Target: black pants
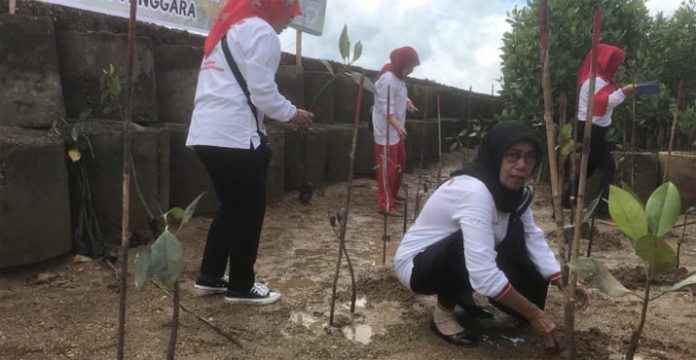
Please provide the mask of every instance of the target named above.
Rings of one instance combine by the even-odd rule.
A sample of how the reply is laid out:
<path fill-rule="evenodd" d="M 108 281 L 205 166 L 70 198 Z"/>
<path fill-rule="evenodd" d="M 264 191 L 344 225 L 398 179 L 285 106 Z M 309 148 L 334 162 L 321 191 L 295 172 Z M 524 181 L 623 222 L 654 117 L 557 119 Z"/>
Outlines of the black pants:
<path fill-rule="evenodd" d="M 590 177 L 598 168 L 601 172 L 600 187 L 600 192 L 603 198 L 608 199 L 609 185 L 612 183 L 615 172 L 615 165 L 609 145 L 606 141 L 605 137 L 608 131 L 608 127 L 604 127 L 592 124 L 592 133 L 590 145 L 590 152 L 588 162 L 588 169 L 587 176 Z M 585 122 L 578 122 L 577 141 L 582 143 L 584 135 Z M 576 193 L 578 186 L 576 181 Z"/>
<path fill-rule="evenodd" d="M 210 226 L 201 266 L 201 275 L 211 278 L 222 278 L 228 262 L 230 266 L 229 277 L 229 291 L 248 291 L 253 285 L 255 278 L 254 267 L 257 257 L 260 236 L 266 209 L 266 193 L 265 186 L 270 153 L 265 144 L 256 149 L 236 149 L 206 146 L 196 146 L 195 151 L 207 169 L 220 202 L 220 207 L 216 216 Z"/>
<path fill-rule="evenodd" d="M 462 233 L 459 231 L 430 246 L 414 258 L 414 265 L 410 281 L 411 289 L 418 294 L 431 295 L 436 294 L 440 302 L 453 303 L 463 295 L 473 292 L 464 258 Z M 531 263 L 522 265 L 518 262 L 509 260 L 510 257 L 499 255 L 496 261 L 499 267 L 505 274 L 513 287 L 520 293 L 543 310 L 545 306 L 549 282 L 541 276 Z M 524 319 L 522 315 L 489 297 L 489 302 L 501 310 L 513 316 Z M 523 257 L 527 254 L 518 254 Z"/>

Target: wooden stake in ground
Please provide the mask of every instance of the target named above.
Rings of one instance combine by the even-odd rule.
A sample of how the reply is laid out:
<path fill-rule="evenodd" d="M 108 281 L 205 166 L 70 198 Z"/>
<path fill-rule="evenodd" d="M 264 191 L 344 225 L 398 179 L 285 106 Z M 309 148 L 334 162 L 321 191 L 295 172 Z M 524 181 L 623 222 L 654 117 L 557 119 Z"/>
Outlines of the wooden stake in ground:
<path fill-rule="evenodd" d="M 355 279 L 351 263 L 345 245 L 345 239 L 347 231 L 347 224 L 350 213 L 352 186 L 356 148 L 362 104 L 362 100 L 364 87 L 365 74 L 363 72 L 360 79 L 354 119 L 352 146 L 350 156 L 348 187 L 345 207 L 342 213 L 341 229 L 339 239 L 339 252 L 333 282 L 329 324 L 333 325 L 338 277 L 339 276 L 342 256 L 345 255 L 351 273 L 352 287 L 351 312 L 355 312 L 356 294 L 356 290 Z"/>
<path fill-rule="evenodd" d="M 561 204 L 561 196 L 559 186 L 558 165 L 555 147 L 555 125 L 553 121 L 553 103 L 551 91 L 551 83 L 549 63 L 550 59 L 548 41 L 549 34 L 548 21 L 548 7 L 547 0 L 540 0 L 539 9 L 540 37 L 539 41 L 541 58 L 542 74 L 542 83 L 544 102 L 544 115 L 546 127 L 547 147 L 549 170 L 551 181 L 551 187 L 553 200 L 554 216 L 558 231 L 563 229 L 563 216 Z"/>
<path fill-rule="evenodd" d="M 9 0 L 9 12 L 10 14 L 14 14 L 16 10 L 16 0 Z"/>
<path fill-rule="evenodd" d="M 296 65 L 301 67 L 302 65 L 302 31 L 298 30 L 296 30 Z"/>
<path fill-rule="evenodd" d="M 442 137 L 441 122 L 442 124 L 441 117 L 441 109 L 440 96 L 438 95 L 436 100 L 437 114 L 438 136 L 438 167 L 437 180 L 436 187 L 440 185 L 442 172 Z"/>
<path fill-rule="evenodd" d="M 423 126 L 423 130 L 421 146 L 421 152 L 419 161 L 418 178 L 415 199 L 415 203 L 413 213 L 413 221 L 414 223 L 418 215 L 420 209 L 421 195 L 421 190 L 423 179 L 423 173 L 425 146 L 426 134 L 426 126 L 425 126 L 428 113 L 428 102 L 430 87 L 426 85 L 424 99 Z"/>
<path fill-rule="evenodd" d="M 472 112 L 471 108 L 472 104 L 472 95 L 473 93 L 472 86 L 470 85 L 467 97 L 467 103 L 468 101 L 467 110 L 467 129 L 465 143 L 465 161 L 468 165 L 469 161 L 469 152 L 470 140 L 469 142 L 470 137 L 472 117 Z"/>
<path fill-rule="evenodd" d="M 594 102 L 594 98 L 596 83 L 596 67 L 602 19 L 602 12 L 600 8 L 595 12 L 592 40 L 592 49 L 589 81 L 589 90 L 588 103 L 585 122 L 584 134 L 582 146 L 582 153 L 578 191 L 576 201 L 575 224 L 571 256 L 571 260 L 574 261 L 578 259 L 581 231 L 583 222 L 587 176 L 587 172 L 589 156 Z M 574 314 L 572 308 L 574 304 L 574 296 L 576 288 L 577 274 L 571 271 L 566 289 L 565 295 L 571 305 L 567 308 L 565 334 L 567 355 L 569 359 L 575 359 L 576 355 L 576 351 L 574 335 Z"/>
<path fill-rule="evenodd" d="M 128 263 L 129 236 L 130 192 L 130 181 L 131 137 L 130 135 L 131 129 L 133 81 L 133 67 L 135 52 L 136 20 L 137 12 L 137 0 L 130 0 L 130 11 L 129 28 L 127 50 L 127 83 L 126 87 L 127 91 L 126 97 L 123 141 L 123 169 L 122 198 L 121 254 L 120 259 L 121 263 L 119 281 L 119 320 L 117 350 L 117 360 L 124 360 L 125 334 L 126 310 Z"/>
<path fill-rule="evenodd" d="M 388 222 L 389 212 L 391 208 L 391 204 L 390 197 L 391 193 L 388 178 L 389 173 L 388 168 L 390 159 L 389 158 L 390 125 L 389 121 L 391 100 L 391 87 L 387 86 L 387 107 L 386 112 L 387 116 L 386 123 L 386 141 L 383 148 L 382 161 L 383 185 L 384 186 L 385 202 L 383 229 L 383 248 L 382 265 L 386 265 L 386 252 L 387 242 L 389 241 L 388 226 Z"/>
<path fill-rule="evenodd" d="M 678 88 L 674 111 L 669 143 L 668 148 L 668 154 L 662 181 L 663 183 L 667 181 L 670 168 L 670 165 L 673 147 L 676 131 L 678 119 L 680 105 L 683 93 L 683 80 L 680 80 Z"/>

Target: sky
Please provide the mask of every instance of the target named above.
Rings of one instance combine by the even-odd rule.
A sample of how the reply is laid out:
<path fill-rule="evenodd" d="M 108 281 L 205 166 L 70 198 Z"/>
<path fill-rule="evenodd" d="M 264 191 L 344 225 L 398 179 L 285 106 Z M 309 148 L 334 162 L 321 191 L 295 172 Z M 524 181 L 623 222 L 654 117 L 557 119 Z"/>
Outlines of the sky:
<path fill-rule="evenodd" d="M 511 29 L 506 21 L 508 12 L 516 6 L 524 7 L 526 0 L 327 0 L 326 18 L 323 35 L 319 37 L 307 34 L 303 35 L 303 56 L 341 61 L 338 47 L 338 40 L 344 24 L 348 25 L 348 32 L 352 45 L 361 40 L 364 55 L 354 64 L 365 68 L 378 70 L 387 62 L 391 50 L 406 45 L 414 47 L 420 55 L 421 65 L 413 71 L 412 77 L 434 80 L 440 83 L 464 89 L 472 87 L 475 92 L 490 93 L 493 85 L 495 93 L 500 89 L 500 59 L 503 33 Z M 661 11 L 668 17 L 679 7 L 682 0 L 647 0 L 646 5 L 652 16 Z M 295 29 L 288 29 L 281 36 L 283 51 L 295 54 L 296 33 Z"/>

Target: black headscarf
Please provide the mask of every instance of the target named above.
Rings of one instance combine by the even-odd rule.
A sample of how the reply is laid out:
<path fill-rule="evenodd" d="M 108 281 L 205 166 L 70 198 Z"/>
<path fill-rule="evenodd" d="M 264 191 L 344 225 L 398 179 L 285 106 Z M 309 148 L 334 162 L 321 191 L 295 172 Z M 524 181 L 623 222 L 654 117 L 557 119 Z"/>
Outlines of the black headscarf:
<path fill-rule="evenodd" d="M 534 171 L 538 167 L 542 153 L 542 147 L 529 126 L 517 121 L 504 121 L 493 126 L 483 138 L 476 157 L 473 162 L 463 169 L 453 172 L 450 176 L 467 175 L 480 179 L 487 187 L 494 199 L 497 209 L 504 212 L 512 212 L 518 208 L 524 200 L 524 187 L 518 190 L 510 190 L 503 186 L 499 179 L 500 170 L 505 152 L 512 146 L 522 141 L 530 142 L 535 148 L 537 159 Z"/>

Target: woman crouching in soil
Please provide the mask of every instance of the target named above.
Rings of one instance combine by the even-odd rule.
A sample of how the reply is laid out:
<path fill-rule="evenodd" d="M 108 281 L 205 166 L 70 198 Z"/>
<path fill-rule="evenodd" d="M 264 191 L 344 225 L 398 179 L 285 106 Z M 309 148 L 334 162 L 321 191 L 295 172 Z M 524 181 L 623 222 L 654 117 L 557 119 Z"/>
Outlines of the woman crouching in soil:
<path fill-rule="evenodd" d="M 394 261 L 395 270 L 400 282 L 417 294 L 437 295 L 437 304 L 434 310 L 432 326 L 434 332 L 449 342 L 459 345 L 475 345 L 478 341 L 477 334 L 459 325 L 453 308 L 458 304 L 472 317 L 493 317 L 490 313 L 477 306 L 472 297 L 474 291 L 488 297 L 491 304 L 508 314 L 529 322 L 542 339 L 546 348 L 559 349 L 559 340 L 555 323 L 544 311 L 549 283 L 560 287 L 561 279 L 560 266 L 544 237 L 543 231 L 535 225 L 530 207 L 534 190 L 526 184 L 540 164 L 542 148 L 529 127 L 519 122 L 508 121 L 494 125 L 483 139 L 476 158 L 469 166 L 452 174 L 451 178 L 438 188 L 428 200 L 414 224 L 405 235 L 396 253 Z M 577 304 L 582 310 L 591 304 L 587 291 L 578 284 L 576 295 Z"/>

